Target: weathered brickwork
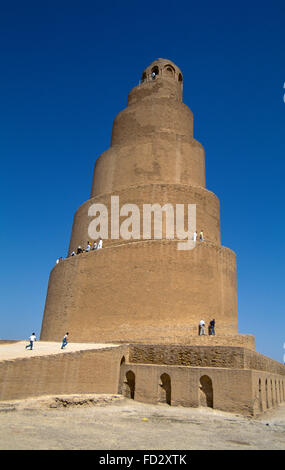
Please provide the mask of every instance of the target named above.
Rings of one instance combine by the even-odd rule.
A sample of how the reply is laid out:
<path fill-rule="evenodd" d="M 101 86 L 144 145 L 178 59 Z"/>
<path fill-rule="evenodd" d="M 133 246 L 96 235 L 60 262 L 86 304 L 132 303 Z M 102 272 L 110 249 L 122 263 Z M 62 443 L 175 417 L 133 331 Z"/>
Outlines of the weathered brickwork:
<path fill-rule="evenodd" d="M 105 393 L 116 394 L 118 390 L 118 385 L 120 369 L 120 362 L 123 355 L 128 359 L 128 351 L 127 347 L 122 345 L 116 348 L 108 348 L 101 350 L 84 350 L 77 352 L 39 356 L 28 358 L 0 361 L 0 400 L 19 399 L 35 396 L 61 394 L 74 394 Z"/>
<path fill-rule="evenodd" d="M 225 411 L 234 412 L 250 416 L 255 416 L 273 407 L 277 406 L 285 400 L 285 368 L 277 362 L 256 353 L 240 348 L 233 348 L 219 347 L 215 348 L 167 346 L 155 345 L 130 345 L 129 362 L 123 362 L 121 366 L 119 391 L 126 396 L 142 402 L 155 403 L 164 402 L 174 406 L 207 406 Z M 250 354 L 254 369 L 247 369 L 247 354 Z"/>
<path fill-rule="evenodd" d="M 179 365 L 195 367 L 214 367 L 238 369 L 251 369 L 264 371 L 285 376 L 285 367 L 278 362 L 256 352 L 248 350 L 243 347 L 209 346 L 163 345 L 148 345 L 132 344 L 129 348 L 129 363 L 158 364 Z"/>
<path fill-rule="evenodd" d="M 84 342 L 116 342 L 120 341 L 129 342 L 139 341 L 148 342 L 164 342 L 168 343 L 188 341 L 189 336 L 198 336 L 198 325 L 201 317 L 208 323 L 214 316 L 217 320 L 217 335 L 237 335 L 237 308 L 235 272 L 233 268 L 235 257 L 233 251 L 212 244 L 204 243 L 187 252 L 178 251 L 174 241 L 158 240 L 124 244 L 69 258 L 56 265 L 51 273 L 44 317 L 42 327 L 41 339 L 47 341 L 57 341 L 61 339 L 62 331 L 69 331 L 72 335 L 73 341 Z"/>
<path fill-rule="evenodd" d="M 118 196 L 120 207 L 126 204 L 136 204 L 140 210 L 140 236 L 143 240 L 143 204 L 159 204 L 163 207 L 165 203 L 170 203 L 175 208 L 177 204 L 184 204 L 185 208 L 189 204 L 196 204 L 197 227 L 207 227 L 207 241 L 215 244 L 220 245 L 220 233 L 219 200 L 213 193 L 203 188 L 181 184 L 149 184 L 151 183 L 138 186 L 131 186 L 127 188 L 96 196 L 85 202 L 76 212 L 74 218 L 71 238 L 68 253 L 76 250 L 79 245 L 85 247 L 87 242 L 86 238 L 90 221 L 90 217 L 88 217 L 88 211 L 92 204 L 103 203 L 108 209 L 108 213 L 111 214 L 111 197 Z M 104 241 L 104 247 L 108 247 L 112 245 L 118 245 L 125 242 L 121 237 L 117 240 L 110 238 Z M 162 224 L 162 239 L 166 238 L 165 224 Z M 111 234 L 111 218 L 108 219 L 108 233 Z M 176 234 L 176 222 L 174 217 L 174 226 Z"/>
<path fill-rule="evenodd" d="M 243 348 L 226 347 L 196 346 L 185 346 L 173 345 L 169 346 L 159 345 L 130 345 L 130 363 L 155 364 L 178 365 L 194 367 L 212 367 L 233 368 L 240 369 L 244 368 Z"/>
<path fill-rule="evenodd" d="M 207 406 L 225 411 L 236 412 L 247 415 L 253 415 L 254 411 L 252 405 L 251 380 L 252 371 L 244 370 L 229 369 L 226 374 L 223 369 L 209 368 L 195 368 L 180 366 L 144 365 L 142 364 L 124 364 L 123 369 L 122 376 L 124 376 L 123 382 L 122 393 L 127 396 L 130 387 L 127 378 L 129 370 L 134 373 L 134 399 L 140 401 L 150 403 L 157 403 L 163 401 L 167 403 L 165 391 L 163 388 L 162 376 L 165 374 L 169 377 L 170 389 L 168 404 L 174 406 L 187 406 L 192 407 Z M 204 377 L 208 377 L 212 389 L 210 398 L 207 402 L 207 394 L 203 393 L 200 380 Z"/>

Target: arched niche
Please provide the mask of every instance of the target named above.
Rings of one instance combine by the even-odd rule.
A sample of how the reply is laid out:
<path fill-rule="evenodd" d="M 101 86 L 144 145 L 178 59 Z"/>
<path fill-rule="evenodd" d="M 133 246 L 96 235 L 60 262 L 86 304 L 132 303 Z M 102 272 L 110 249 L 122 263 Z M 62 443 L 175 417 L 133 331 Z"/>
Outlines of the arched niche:
<path fill-rule="evenodd" d="M 129 398 L 134 399 L 135 395 L 135 373 L 130 370 L 126 373 L 125 378 L 123 385 L 123 389 L 122 392 L 125 397 Z"/>
<path fill-rule="evenodd" d="M 159 385 L 160 387 L 160 391 L 159 402 L 164 403 L 168 403 L 166 404 L 171 405 L 171 380 L 170 376 L 166 373 L 163 373 L 160 377 L 160 381 Z"/>
<path fill-rule="evenodd" d="M 151 74 L 153 80 L 154 79 L 159 75 L 159 70 L 158 66 L 154 66 L 151 70 Z"/>
<path fill-rule="evenodd" d="M 205 375 L 200 378 L 199 391 L 199 402 L 200 406 L 204 406 L 213 408 L 213 388 L 212 381 L 210 377 L 206 375 Z"/>

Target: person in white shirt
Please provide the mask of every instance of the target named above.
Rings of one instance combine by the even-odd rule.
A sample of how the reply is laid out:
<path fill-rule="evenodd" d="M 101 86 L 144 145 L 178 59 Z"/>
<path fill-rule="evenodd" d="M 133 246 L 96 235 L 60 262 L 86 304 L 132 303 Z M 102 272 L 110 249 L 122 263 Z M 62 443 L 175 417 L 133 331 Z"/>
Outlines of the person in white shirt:
<path fill-rule="evenodd" d="M 103 242 L 101 238 L 99 238 L 98 245 L 97 244 L 97 249 L 101 249 L 103 245 Z"/>
<path fill-rule="evenodd" d="M 64 335 L 61 347 L 62 350 L 68 343 L 67 340 L 69 334 L 68 332 Z"/>
<path fill-rule="evenodd" d="M 205 324 L 204 320 L 201 320 L 199 324 L 199 335 L 205 335 Z"/>
<path fill-rule="evenodd" d="M 196 230 L 193 234 L 193 239 L 195 243 L 197 238 L 197 233 Z"/>
<path fill-rule="evenodd" d="M 33 347 L 33 344 L 35 340 L 36 342 L 36 338 L 35 333 L 32 333 L 32 334 L 29 339 L 30 341 L 29 345 L 28 345 L 24 348 L 28 349 L 29 347 L 32 351 Z"/>

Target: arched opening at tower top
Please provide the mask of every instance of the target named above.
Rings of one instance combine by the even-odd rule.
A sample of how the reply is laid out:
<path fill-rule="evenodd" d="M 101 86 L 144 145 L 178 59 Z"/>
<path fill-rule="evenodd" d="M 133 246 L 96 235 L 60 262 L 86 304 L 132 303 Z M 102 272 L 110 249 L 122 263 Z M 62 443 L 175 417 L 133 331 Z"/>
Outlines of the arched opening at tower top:
<path fill-rule="evenodd" d="M 174 77 L 175 72 L 174 68 L 170 65 L 167 65 L 165 68 L 166 75 L 170 77 Z"/>
<path fill-rule="evenodd" d="M 152 79 L 155 79 L 158 74 L 159 76 L 159 70 L 158 66 L 154 66 L 151 71 L 152 77 Z"/>

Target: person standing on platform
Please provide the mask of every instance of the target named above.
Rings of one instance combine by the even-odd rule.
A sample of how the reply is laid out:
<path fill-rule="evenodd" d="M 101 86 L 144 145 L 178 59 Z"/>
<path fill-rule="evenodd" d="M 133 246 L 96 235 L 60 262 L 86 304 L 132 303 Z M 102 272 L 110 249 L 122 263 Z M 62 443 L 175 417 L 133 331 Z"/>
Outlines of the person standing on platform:
<path fill-rule="evenodd" d="M 199 326 L 199 335 L 205 335 L 205 321 L 203 320 L 201 320 Z"/>
<path fill-rule="evenodd" d="M 215 319 L 214 319 L 210 321 L 210 335 L 215 335 Z"/>

